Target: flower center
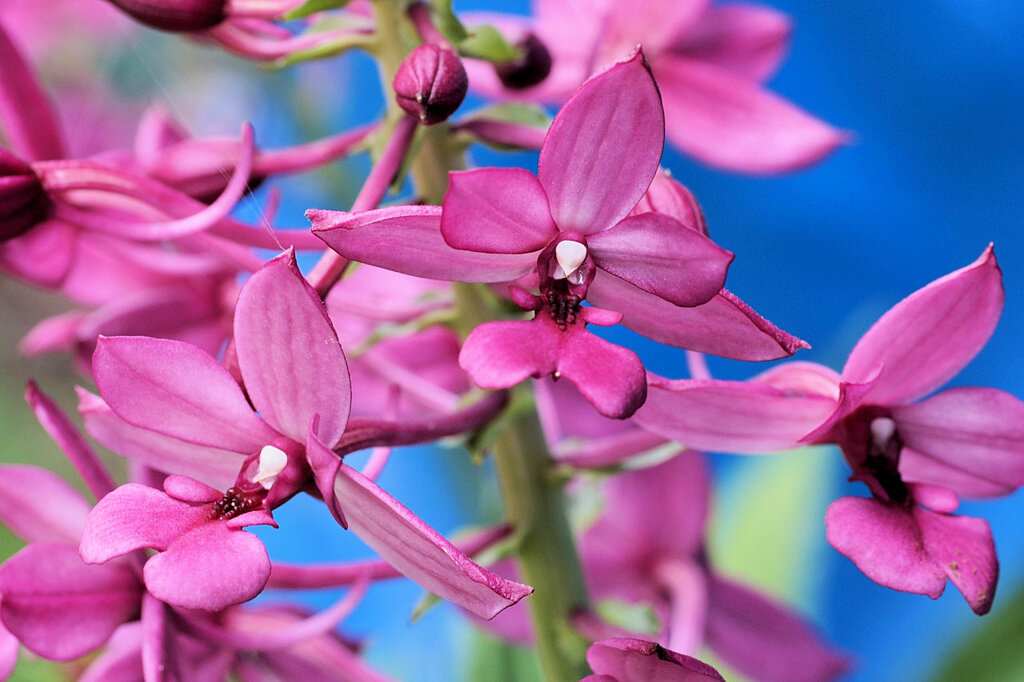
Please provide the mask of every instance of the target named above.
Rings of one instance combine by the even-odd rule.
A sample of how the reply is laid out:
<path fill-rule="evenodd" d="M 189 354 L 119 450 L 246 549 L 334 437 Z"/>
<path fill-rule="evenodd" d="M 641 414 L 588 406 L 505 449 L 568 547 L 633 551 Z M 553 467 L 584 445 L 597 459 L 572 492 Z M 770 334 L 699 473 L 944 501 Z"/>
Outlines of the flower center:
<path fill-rule="evenodd" d="M 861 480 L 867 484 L 875 497 L 898 504 L 904 504 L 910 501 L 910 494 L 899 472 L 898 466 L 903 443 L 899 435 L 896 423 L 888 413 L 876 407 L 863 407 L 848 418 L 848 442 L 843 448 L 848 461 L 855 471 L 850 480 Z"/>
<path fill-rule="evenodd" d="M 570 279 L 574 284 L 582 283 L 581 274 L 578 270 L 585 260 L 588 253 L 586 245 L 576 241 L 566 240 L 558 243 L 555 249 L 555 255 L 560 271 L 556 271 L 553 275 L 554 279 Z"/>
<path fill-rule="evenodd" d="M 221 499 L 213 503 L 208 515 L 209 520 L 226 519 L 233 518 L 244 513 L 258 509 L 262 506 L 266 491 L 262 490 L 247 492 L 234 485 L 226 491 Z"/>

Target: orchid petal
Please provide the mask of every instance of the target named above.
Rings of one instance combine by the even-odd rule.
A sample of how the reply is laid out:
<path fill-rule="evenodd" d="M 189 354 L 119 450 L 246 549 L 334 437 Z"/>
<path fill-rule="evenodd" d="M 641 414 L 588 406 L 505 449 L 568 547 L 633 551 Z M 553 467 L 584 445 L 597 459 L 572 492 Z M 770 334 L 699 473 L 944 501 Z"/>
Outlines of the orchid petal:
<path fill-rule="evenodd" d="M 166 605 L 147 592 L 142 598 L 142 611 L 140 620 L 142 633 L 141 646 L 141 657 L 144 680 L 160 680 L 164 678 L 168 662 L 173 663 L 173 656 L 169 655 L 169 638 Z"/>
<path fill-rule="evenodd" d="M 60 286 L 67 276 L 74 263 L 81 236 L 76 229 L 65 223 L 54 220 L 47 220 L 36 225 L 23 235 L 0 244 L 0 269 L 28 282 L 47 289 L 54 289 Z"/>
<path fill-rule="evenodd" d="M 87 519 L 79 547 L 82 559 L 89 564 L 99 564 L 137 549 L 146 548 L 164 550 L 177 538 L 197 525 L 206 521 L 208 509 L 176 500 L 159 490 L 135 483 L 129 483 L 119 487 L 98 502 Z"/>
<path fill-rule="evenodd" d="M 887 312 L 865 333 L 851 353 L 842 372 L 843 379 L 852 382 L 860 381 L 883 365 L 879 380 L 869 398 L 875 404 L 897 404 L 925 395 L 950 380 L 979 352 L 994 331 L 1003 307 L 1004 295 L 1002 275 L 990 244 L 975 262 L 936 280 L 902 300 Z"/>
<path fill-rule="evenodd" d="M 448 190 L 444 198 L 441 219 L 441 232 L 445 241 L 454 248 L 486 253 L 519 254 L 538 251 L 548 244 L 559 232 L 551 217 L 546 194 L 535 176 L 527 171 L 513 168 L 482 168 L 468 171 L 450 173 Z"/>
<path fill-rule="evenodd" d="M 65 158 L 63 133 L 57 123 L 56 112 L 29 65 L 8 35 L 7 31 L 0 24 L 0 63 L 4 65 L 0 72 L 0 127 L 4 137 L 17 154 L 31 161 Z"/>
<path fill-rule="evenodd" d="M 691 308 L 676 306 L 619 278 L 599 270 L 588 291 L 588 299 L 594 306 L 621 311 L 623 315 L 623 325 L 656 341 L 688 349 L 734 359 L 753 361 L 776 359 L 791 355 L 798 349 L 809 347 L 805 342 L 779 329 L 760 316 L 734 295 L 724 289 L 704 304 Z"/>
<path fill-rule="evenodd" d="M 940 466 L 950 468 L 981 480 L 983 487 L 988 484 L 1004 487 L 1007 493 L 1024 484 L 1024 402 L 1005 392 L 990 388 L 955 388 L 940 393 L 920 403 L 893 408 L 893 414 L 900 437 L 907 446 L 918 453 L 936 460 Z M 901 460 L 900 473 L 915 480 L 929 482 L 927 478 L 913 477 L 913 467 L 909 472 Z M 954 487 L 957 492 L 970 494 L 958 488 Z"/>
<path fill-rule="evenodd" d="M 23 465 L 0 465 L 0 520 L 12 531 L 27 542 L 55 542 L 73 545 L 77 544 L 91 506 L 72 486 L 55 474 L 39 467 Z"/>
<path fill-rule="evenodd" d="M 234 334 L 236 353 L 247 391 L 258 414 L 279 432 L 300 443 L 304 441 L 313 415 L 320 415 L 320 432 L 325 443 L 334 444 L 344 431 L 349 416 L 351 393 L 347 363 L 333 327 L 318 295 L 304 280 L 296 265 L 293 253 L 288 252 L 273 259 L 250 277 L 241 290 L 235 311 Z"/>
<path fill-rule="evenodd" d="M 775 73 L 785 55 L 791 31 L 791 21 L 787 15 L 770 7 L 751 4 L 731 4 L 711 8 L 685 37 L 679 46 L 681 52 L 703 62 L 715 65 L 742 76 L 757 81 L 763 81 Z"/>
<path fill-rule="evenodd" d="M 637 49 L 633 55 L 584 83 L 558 113 L 551 125 L 540 153 L 538 177 L 548 197 L 553 218 L 561 230 L 576 230 L 587 235 L 607 229 L 627 216 L 644 194 L 656 173 L 664 142 L 664 118 L 658 91 L 641 51 Z"/>
<path fill-rule="evenodd" d="M 611 639 L 598 642 L 590 646 L 587 651 L 587 661 L 596 676 L 589 676 L 584 680 L 611 680 L 615 682 L 724 682 L 724 678 L 713 668 L 697 659 L 668 650 L 655 643 L 637 639 Z"/>
<path fill-rule="evenodd" d="M 999 570 L 994 543 L 989 525 L 984 519 L 935 513 L 916 506 L 913 511 L 924 545 L 933 561 L 958 588 L 976 614 L 983 615 L 991 609 Z"/>
<path fill-rule="evenodd" d="M 256 451 L 278 435 L 254 413 L 234 379 L 215 359 L 194 346 L 180 341 L 142 337 L 111 337 L 99 339 L 93 361 L 94 373 L 101 395 L 115 413 L 130 424 L 189 442 L 248 454 Z"/>
<path fill-rule="evenodd" d="M 0 679 L 5 680 L 11 676 L 17 664 L 19 649 L 19 641 L 0 621 Z"/>
<path fill-rule="evenodd" d="M 668 616 L 663 625 L 667 635 L 667 646 L 676 651 L 698 651 L 703 643 L 709 615 L 708 584 L 707 570 L 692 560 L 677 560 L 660 563 L 656 569 L 659 586 L 665 591 L 669 602 Z"/>
<path fill-rule="evenodd" d="M 482 568 L 384 491 L 353 469 L 343 464 L 335 482 L 335 492 L 344 510 L 351 529 L 383 558 L 405 575 L 436 595 L 453 602 L 480 617 L 489 618 L 531 593 L 532 588 L 500 577 Z"/>
<path fill-rule="evenodd" d="M 26 547 L 0 566 L 0 590 L 3 594 L 2 618 L 5 625 L 28 648 L 39 655 L 52 660 L 72 660 L 103 644 L 117 626 L 133 617 L 138 611 L 143 590 L 130 565 L 121 562 L 100 566 L 91 566 L 84 564 L 73 546 L 49 543 L 35 543 Z"/>
<path fill-rule="evenodd" d="M 836 401 L 822 396 L 796 394 L 765 385 L 748 382 L 713 380 L 668 380 L 652 377 L 649 384 L 647 401 L 632 419 L 643 428 L 691 447 L 712 451 L 748 454 L 771 452 L 799 447 L 801 438 L 814 430 L 830 416 L 836 407 Z"/>
<path fill-rule="evenodd" d="M 320 440 L 316 433 L 318 426 L 315 419 L 310 429 L 306 445 L 306 457 L 313 474 L 315 483 L 333 517 L 344 529 L 348 530 L 348 524 L 336 494 L 335 482 L 343 460 Z"/>
<path fill-rule="evenodd" d="M 440 231 L 441 208 L 433 206 L 398 206 L 370 211 L 353 213 L 312 209 L 306 212 L 314 233 L 336 252 L 349 259 L 424 278 L 472 282 L 501 282 L 515 280 L 536 268 L 536 254 L 491 254 L 455 249 L 445 242 Z"/>
<path fill-rule="evenodd" d="M 459 355 L 459 364 L 479 387 L 493 389 L 511 387 L 531 376 L 540 377 L 554 374 L 557 364 L 558 336 L 549 332 L 542 324 L 531 321 L 495 321 L 478 325 L 468 336 Z"/>
<path fill-rule="evenodd" d="M 225 522 L 210 522 L 199 526 L 180 536 L 163 552 L 149 559 L 144 567 L 144 578 L 148 591 L 162 601 L 178 607 L 216 611 L 251 599 L 261 592 L 271 573 L 271 565 L 265 546 L 255 535 L 245 531 L 229 529 Z"/>
<path fill-rule="evenodd" d="M 722 660 L 742 674 L 767 682 L 826 682 L 837 678 L 850 664 L 846 658 L 823 642 L 814 629 L 793 611 L 752 589 L 717 576 L 712 576 L 710 583 L 710 601 L 707 644 Z"/>
<path fill-rule="evenodd" d="M 642 289 L 678 306 L 695 306 L 705 303 L 722 289 L 733 255 L 699 233 L 671 217 L 654 213 L 645 213 L 626 218 L 612 228 L 589 236 L 588 243 L 593 260 L 598 267 Z"/>
<path fill-rule="evenodd" d="M 618 1 L 608 3 L 604 18 L 605 22 L 605 33 L 601 36 L 605 53 L 610 49 L 619 52 L 629 49 L 642 40 L 645 51 L 653 55 L 670 49 L 683 36 L 689 35 L 694 29 L 702 24 L 711 4 L 711 0 L 646 0 L 638 3 Z"/>
<path fill-rule="evenodd" d="M 584 397 L 603 415 L 611 418 L 622 419 L 630 417 L 645 402 L 647 391 L 646 374 L 642 362 L 633 351 L 609 342 L 583 329 L 573 330 L 562 343 L 554 377 L 562 376 L 572 382 Z"/>
<path fill-rule="evenodd" d="M 926 595 L 935 600 L 941 595 L 945 587 L 946 575 L 942 568 L 930 557 L 914 514 L 908 509 L 887 504 L 875 499 L 844 497 L 832 503 L 827 510 L 825 519 L 828 542 L 841 553 L 851 559 L 866 576 L 879 584 L 896 590 Z"/>
<path fill-rule="evenodd" d="M 656 77 L 668 112 L 666 133 L 672 143 L 703 162 L 729 170 L 751 173 L 776 173 L 797 169 L 819 160 L 847 141 L 847 135 L 747 79 L 717 66 L 681 56 L 659 54 Z"/>

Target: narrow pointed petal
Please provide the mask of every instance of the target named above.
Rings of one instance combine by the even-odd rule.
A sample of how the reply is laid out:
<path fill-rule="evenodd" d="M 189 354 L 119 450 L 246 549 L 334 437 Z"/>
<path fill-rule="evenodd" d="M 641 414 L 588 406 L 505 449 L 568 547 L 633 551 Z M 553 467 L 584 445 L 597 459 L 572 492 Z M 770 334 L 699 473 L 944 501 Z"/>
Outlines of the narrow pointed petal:
<path fill-rule="evenodd" d="M 159 490 L 135 483 L 128 483 L 116 489 L 100 501 L 89 515 L 84 528 L 79 549 L 83 560 L 90 564 L 99 564 L 137 549 L 146 548 L 164 550 L 179 536 L 205 521 L 208 509 L 204 507 L 198 507 L 176 500 Z"/>
<path fill-rule="evenodd" d="M 844 497 L 832 503 L 827 510 L 825 522 L 828 542 L 841 553 L 851 559 L 866 576 L 879 584 L 896 590 L 926 595 L 936 600 L 945 588 L 946 573 L 929 554 L 914 514 L 908 509 L 887 504 L 874 499 Z"/>
<path fill-rule="evenodd" d="M 587 235 L 606 229 L 626 217 L 643 196 L 656 173 L 664 142 L 664 118 L 658 91 L 641 51 L 637 50 L 632 56 L 587 81 L 562 108 L 552 123 L 540 153 L 538 179 L 548 195 L 552 217 L 561 230 L 576 230 Z"/>
<path fill-rule="evenodd" d="M 715 380 L 667 380 L 653 376 L 649 383 L 647 401 L 632 419 L 643 428 L 691 447 L 719 452 L 750 454 L 770 452 L 801 447 L 800 439 L 817 428 L 835 411 L 836 401 L 822 396 L 797 394 L 758 383 Z"/>
<path fill-rule="evenodd" d="M 255 452 L 278 435 L 252 411 L 236 381 L 216 360 L 196 347 L 180 341 L 142 337 L 108 337 L 99 339 L 93 361 L 94 373 L 101 395 L 115 413 L 130 424 L 193 443 L 245 453 Z"/>
<path fill-rule="evenodd" d="M 676 651 L 698 652 L 704 641 L 709 613 L 708 594 L 708 578 L 706 569 L 693 561 L 681 560 L 660 563 L 656 570 L 660 587 L 666 591 L 670 605 L 667 622 L 663 623 L 664 630 L 667 631 L 667 646 Z"/>
<path fill-rule="evenodd" d="M 441 208 L 433 206 L 399 206 L 356 213 L 311 209 L 305 213 L 312 224 L 313 232 L 337 253 L 352 260 L 424 278 L 472 282 L 500 282 L 516 280 L 536 267 L 536 254 L 491 254 L 456 249 L 445 243 L 440 230 Z"/>
<path fill-rule="evenodd" d="M 327 444 L 334 444 L 344 431 L 348 419 L 351 401 L 351 389 L 346 358 L 319 296 L 306 282 L 297 268 L 293 253 L 288 252 L 271 260 L 250 277 L 241 290 L 235 311 L 234 334 L 236 353 L 247 391 L 258 414 L 279 432 L 298 442 L 304 442 L 314 415 L 319 415 L 320 435 Z"/>
<path fill-rule="evenodd" d="M 469 171 L 454 172 L 449 175 L 450 184 L 442 205 L 441 230 L 444 240 L 453 248 L 496 254 L 521 254 L 540 250 L 557 235 L 558 230 L 551 217 L 546 194 L 535 176 L 527 171 L 513 168 L 482 168 Z"/>
<path fill-rule="evenodd" d="M 594 643 L 587 651 L 587 662 L 597 675 L 589 676 L 583 680 L 610 680 L 614 682 L 724 682 L 724 678 L 713 668 L 697 659 L 668 650 L 655 643 L 637 639 L 611 639 Z"/>
<path fill-rule="evenodd" d="M 707 634 L 707 644 L 723 661 L 745 675 L 767 682 L 825 682 L 835 679 L 850 666 L 848 659 L 826 644 L 808 623 L 796 613 L 764 595 L 739 584 L 713 575 L 710 582 L 710 612 Z"/>
<path fill-rule="evenodd" d="M 794 170 L 819 160 L 847 141 L 847 135 L 746 78 L 716 66 L 681 56 L 661 55 L 656 65 L 658 79 L 667 112 L 667 135 L 671 143 L 707 164 L 733 171 L 767 174 Z"/>
<path fill-rule="evenodd" d="M 482 568 L 384 491 L 353 469 L 343 464 L 335 483 L 336 494 L 344 510 L 352 531 L 402 573 L 436 595 L 453 602 L 480 617 L 489 618 L 533 592 L 532 588 L 500 577 Z"/>
<path fill-rule="evenodd" d="M 101 398 L 79 388 L 79 409 L 88 432 L 98 443 L 118 454 L 162 472 L 185 474 L 223 491 L 233 484 L 247 454 L 194 444 L 144 428 L 133 426 L 116 415 Z"/>
<path fill-rule="evenodd" d="M 985 615 L 992 606 L 999 570 L 994 543 L 989 525 L 984 519 L 940 514 L 916 507 L 913 512 L 926 548 L 932 559 L 961 592 L 974 612 L 979 615 Z"/>
<path fill-rule="evenodd" d="M 958 373 L 979 352 L 994 331 L 1002 310 L 1004 298 L 1002 274 L 990 244 L 975 262 L 938 279 L 908 296 L 887 312 L 865 333 L 851 353 L 842 372 L 843 379 L 852 382 L 862 381 L 884 364 L 878 383 L 868 398 L 875 404 L 897 404 L 922 396 L 938 388 Z"/>
<path fill-rule="evenodd" d="M 39 655 L 52 660 L 72 660 L 103 644 L 118 626 L 138 613 L 143 589 L 130 566 L 124 563 L 113 563 L 101 566 L 91 566 L 84 564 L 73 546 L 49 543 L 33 543 L 0 566 L 0 590 L 3 594 L 2 617 L 5 625 L 28 648 Z"/>
<path fill-rule="evenodd" d="M 3 67 L 0 71 L 0 131 L 14 152 L 28 160 L 33 161 L 64 158 L 65 154 L 62 130 L 58 125 L 55 111 L 28 63 L 11 40 L 4 27 L 0 24 L 0 63 Z"/>
<path fill-rule="evenodd" d="M 923 455 L 934 459 L 941 465 L 978 479 L 982 488 L 992 485 L 1000 486 L 1009 492 L 1024 484 L 1024 402 L 1006 392 L 989 388 L 955 388 L 940 393 L 920 403 L 898 407 L 893 410 L 899 434 L 906 446 Z M 916 477 L 913 466 L 908 470 L 901 459 L 899 472 L 907 478 L 928 482 L 927 478 Z M 952 487 L 956 492 L 966 495 L 973 493 L 972 486 L 966 488 Z"/>
<path fill-rule="evenodd" d="M 211 522 L 199 526 L 178 538 L 163 552 L 149 559 L 144 567 L 144 580 L 150 593 L 162 601 L 177 607 L 214 611 L 247 601 L 259 594 L 269 578 L 271 566 L 268 554 L 262 542 L 254 535 L 245 531 L 229 529 L 225 522 Z"/>
<path fill-rule="evenodd" d="M 160 680 L 164 678 L 169 656 L 169 638 L 167 612 L 167 605 L 147 593 L 143 595 L 142 604 L 142 611 L 140 620 L 142 633 L 141 648 L 141 657 L 144 680 Z"/>
<path fill-rule="evenodd" d="M 12 674 L 17 664 L 19 649 L 19 641 L 0 621 L 0 679 L 7 680 Z"/>
<path fill-rule="evenodd" d="M 344 529 L 348 530 L 348 524 L 336 493 L 335 481 L 341 466 L 342 459 L 320 440 L 316 433 L 317 426 L 315 424 L 310 430 L 306 443 L 306 457 L 313 474 L 315 483 L 326 505 L 334 518 Z"/>
<path fill-rule="evenodd" d="M 0 520 L 12 531 L 27 542 L 54 542 L 77 545 L 91 506 L 70 484 L 48 470 L 33 466 L 21 465 L 0 465 Z"/>
<path fill-rule="evenodd" d="M 691 308 L 676 306 L 613 275 L 599 271 L 588 291 L 588 298 L 594 306 L 623 312 L 623 325 L 656 341 L 679 347 L 729 358 L 753 361 L 777 359 L 791 355 L 798 349 L 809 347 L 805 342 L 779 329 L 760 316 L 734 295 L 724 289 L 704 304 Z"/>
<path fill-rule="evenodd" d="M 763 81 L 776 72 L 787 51 L 791 29 L 791 22 L 786 14 L 769 7 L 751 4 L 727 4 L 710 9 L 701 20 L 685 38 L 681 46 L 683 52 L 703 62 L 710 63 L 755 81 Z"/>
<path fill-rule="evenodd" d="M 590 236 L 588 242 L 595 265 L 641 289 L 678 306 L 695 306 L 705 303 L 719 292 L 724 285 L 728 267 L 734 256 L 704 236 L 671 217 L 655 213 L 645 213 L 625 219 L 610 229 Z"/>

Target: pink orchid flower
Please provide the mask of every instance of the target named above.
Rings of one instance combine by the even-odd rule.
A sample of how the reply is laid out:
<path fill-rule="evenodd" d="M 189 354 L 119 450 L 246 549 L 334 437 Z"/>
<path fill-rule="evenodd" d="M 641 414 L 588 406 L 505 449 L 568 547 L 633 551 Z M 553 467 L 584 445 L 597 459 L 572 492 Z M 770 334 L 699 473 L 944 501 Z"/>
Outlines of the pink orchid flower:
<path fill-rule="evenodd" d="M 594 643 L 587 651 L 586 660 L 595 674 L 584 677 L 580 682 L 724 682 L 724 678 L 712 667 L 694 658 L 664 648 L 655 643 L 639 639 L 615 638 Z"/>
<path fill-rule="evenodd" d="M 642 43 L 661 92 L 667 116 L 667 137 L 672 144 L 704 163 L 727 170 L 751 173 L 779 173 L 814 163 L 848 140 L 848 136 L 765 89 L 762 85 L 780 66 L 788 44 L 790 22 L 786 16 L 765 6 L 739 3 L 713 7 L 711 0 L 601 0 L 597 2 L 534 0 L 535 20 L 495 14 L 468 15 L 465 21 L 494 24 L 513 43 L 547 55 L 551 73 L 537 85 L 522 87 L 505 78 L 489 63 L 467 60 L 471 88 L 493 97 L 560 103 L 565 101 L 588 76 L 606 66 L 637 43 Z"/>
<path fill-rule="evenodd" d="M 237 527 L 251 520 L 267 524 L 268 512 L 314 482 L 333 514 L 399 570 L 431 591 L 487 618 L 531 592 L 530 588 L 489 574 L 363 475 L 344 464 L 332 449 L 346 433 L 351 395 L 346 359 L 321 301 L 300 275 L 291 252 L 271 260 L 244 284 L 236 307 L 234 337 L 237 364 L 247 393 L 214 358 L 186 342 L 138 337 L 101 338 L 92 365 L 103 400 L 84 394 L 83 410 L 90 433 L 111 449 L 163 471 L 185 473 L 207 484 L 175 476 L 168 480 L 167 494 L 130 489 L 93 512 L 81 549 L 89 561 L 101 561 L 138 547 L 166 548 L 153 570 L 153 587 L 171 603 L 199 604 L 191 590 L 199 590 L 206 609 L 256 594 L 270 569 L 261 543 L 244 539 Z M 234 593 L 222 574 L 226 565 L 247 582 Z M 244 545 L 246 564 L 242 567 L 226 548 L 231 543 Z M 215 501 L 207 485 L 227 492 Z M 445 435 L 445 430 L 428 425 L 425 431 Z"/>
<path fill-rule="evenodd" d="M 897 304 L 872 326 L 852 351 L 841 374 L 811 363 L 795 363 L 770 370 L 749 382 L 702 380 L 676 382 L 652 378 L 650 399 L 634 419 L 645 428 L 694 447 L 735 452 L 765 452 L 814 443 L 837 443 L 853 471 L 852 480 L 862 480 L 872 492 L 872 499 L 844 498 L 830 506 L 826 520 L 828 540 L 872 579 L 889 588 L 939 597 L 948 578 L 958 587 L 976 614 L 990 610 L 999 569 L 989 526 L 984 520 L 951 515 L 958 505 L 958 496 L 989 498 L 1009 493 L 1024 484 L 1024 401 L 993 388 L 952 388 L 924 398 L 951 379 L 980 351 L 996 327 L 1004 299 L 1001 273 L 991 245 L 974 263 L 938 279 Z"/>

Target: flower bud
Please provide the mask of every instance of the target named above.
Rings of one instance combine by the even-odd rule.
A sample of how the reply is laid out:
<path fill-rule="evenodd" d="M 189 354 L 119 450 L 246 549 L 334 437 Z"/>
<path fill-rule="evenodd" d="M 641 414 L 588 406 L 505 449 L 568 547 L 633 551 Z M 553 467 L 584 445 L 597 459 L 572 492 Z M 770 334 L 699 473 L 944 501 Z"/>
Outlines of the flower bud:
<path fill-rule="evenodd" d="M 531 87 L 540 83 L 549 75 L 552 67 L 552 56 L 542 41 L 533 34 L 529 33 L 516 43 L 516 47 L 521 50 L 521 54 L 517 59 L 495 64 L 495 70 L 503 85 L 508 88 L 517 90 Z"/>
<path fill-rule="evenodd" d="M 460 58 L 452 51 L 429 43 L 415 48 L 401 64 L 392 83 L 398 104 L 409 114 L 417 117 L 424 125 L 430 125 L 446 120 L 462 103 L 468 88 L 468 77 Z"/>
<path fill-rule="evenodd" d="M 30 166 L 0 147 L 0 243 L 21 235 L 46 217 L 49 201 L 41 181 Z"/>
<path fill-rule="evenodd" d="M 225 19 L 225 8 L 226 0 L 109 0 L 115 5 L 141 23 L 161 30 L 179 32 L 199 31 L 213 27 Z"/>

